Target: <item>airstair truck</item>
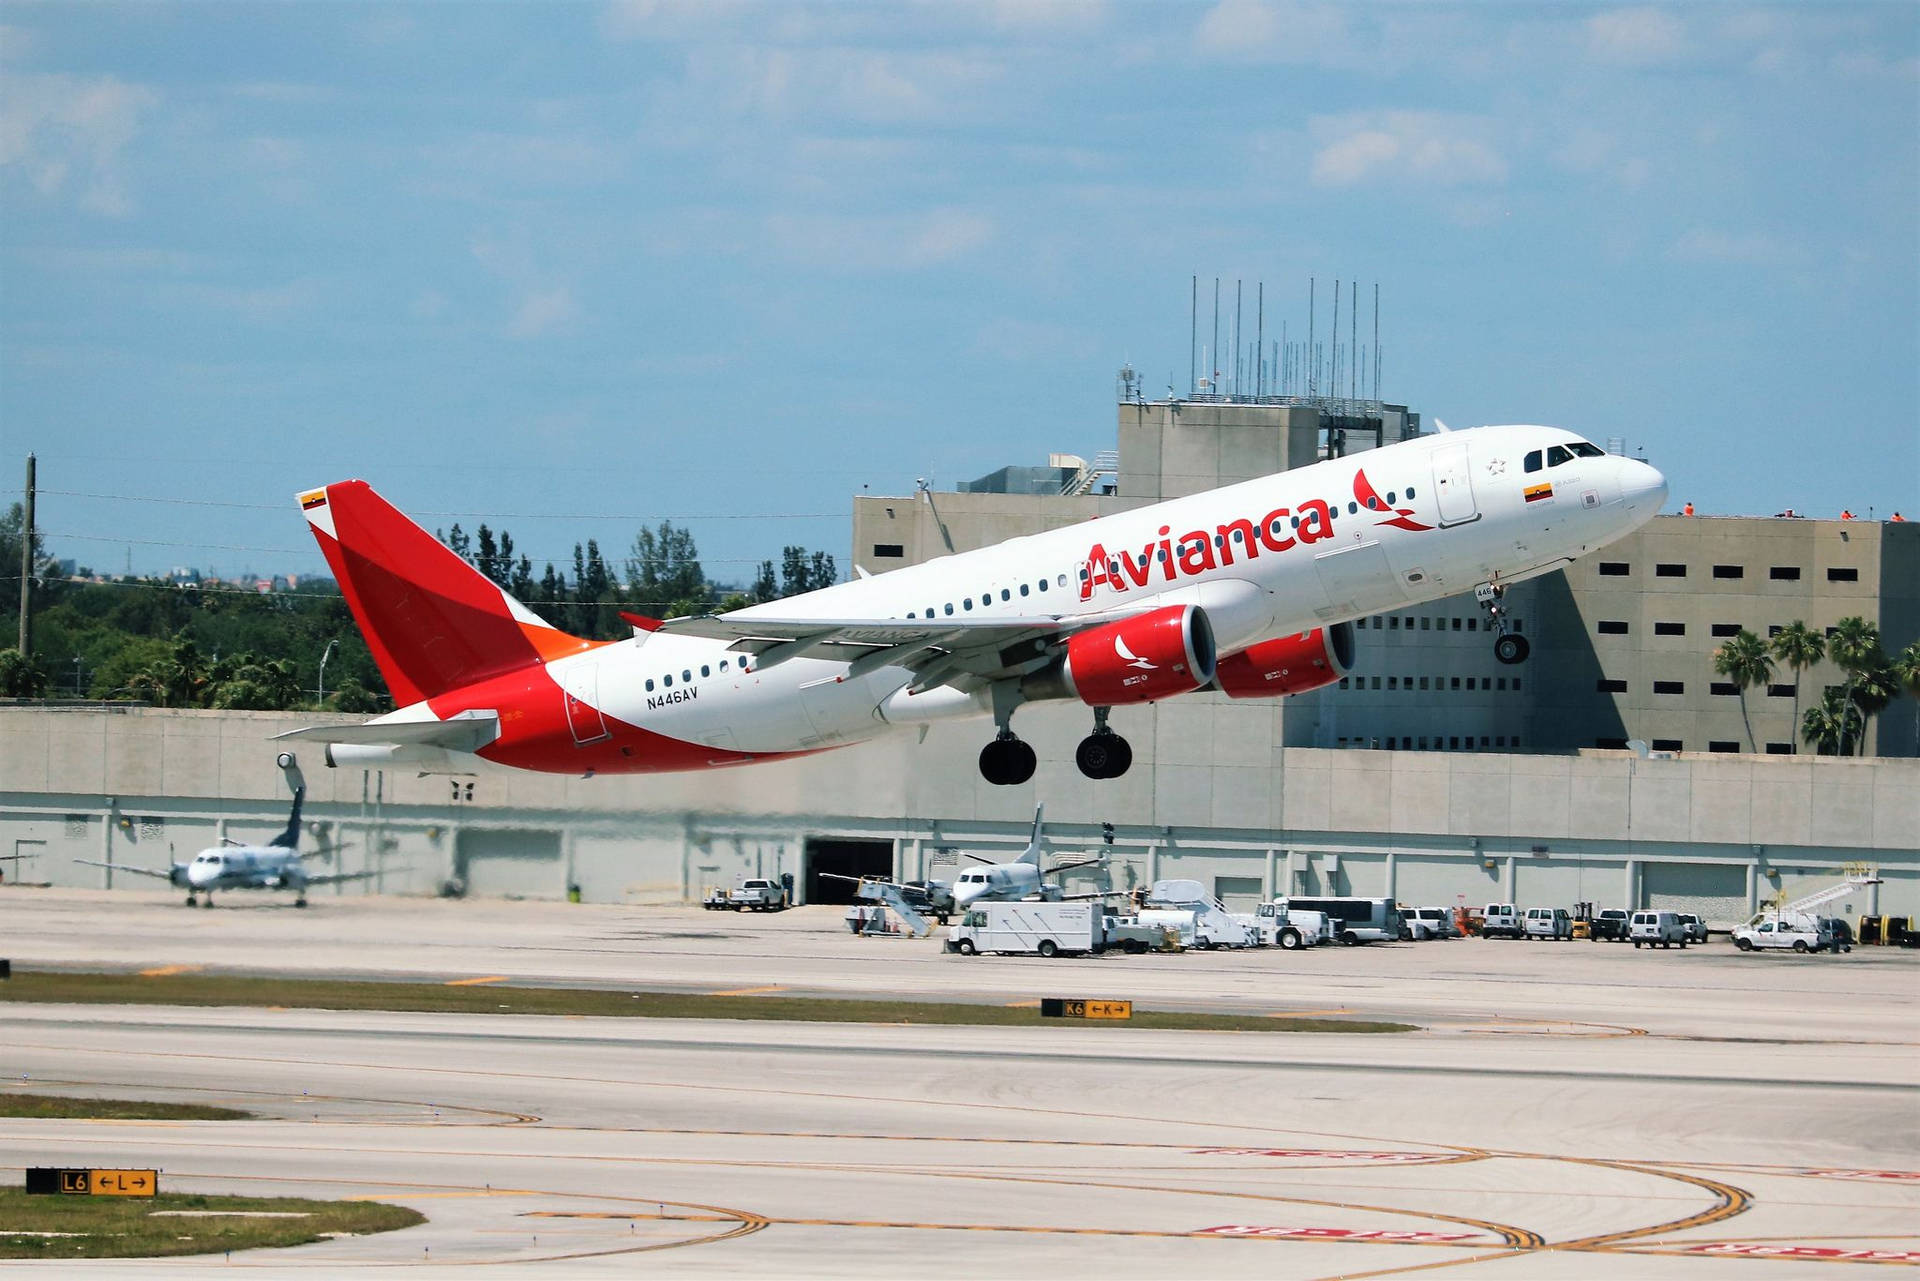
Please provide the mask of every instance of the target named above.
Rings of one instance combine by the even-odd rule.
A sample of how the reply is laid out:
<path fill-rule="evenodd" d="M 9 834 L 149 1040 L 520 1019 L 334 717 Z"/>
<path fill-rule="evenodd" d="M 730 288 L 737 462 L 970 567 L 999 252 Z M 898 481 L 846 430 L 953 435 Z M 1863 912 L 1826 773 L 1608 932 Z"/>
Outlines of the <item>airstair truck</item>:
<path fill-rule="evenodd" d="M 1798 952 L 1819 951 L 1834 947 L 1832 927 L 1818 916 L 1818 909 L 1847 896 L 1862 888 L 1883 882 L 1869 866 L 1854 864 L 1844 868 L 1845 879 L 1840 883 L 1792 901 L 1779 903 L 1764 909 L 1732 932 L 1732 941 L 1742 951 L 1772 948 L 1790 949 Z"/>
<path fill-rule="evenodd" d="M 1191 913 L 1193 918 L 1191 945 L 1201 949 L 1216 947 L 1246 947 L 1258 945 L 1259 937 L 1249 918 L 1237 917 L 1199 881 L 1190 879 L 1164 879 L 1155 881 L 1146 897 L 1146 909 Z M 1147 919 L 1149 911 L 1142 911 L 1142 921 Z"/>

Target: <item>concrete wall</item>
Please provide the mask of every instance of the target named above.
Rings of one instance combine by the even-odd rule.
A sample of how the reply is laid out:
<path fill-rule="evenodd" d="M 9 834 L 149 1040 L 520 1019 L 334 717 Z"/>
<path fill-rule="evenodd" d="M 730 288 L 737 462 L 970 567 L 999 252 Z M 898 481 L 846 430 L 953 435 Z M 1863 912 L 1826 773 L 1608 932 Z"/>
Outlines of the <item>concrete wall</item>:
<path fill-rule="evenodd" d="M 1135 766 L 1123 779 L 1095 784 L 1076 771 L 1071 752 L 1092 719 L 1085 708 L 1023 707 L 1016 719 L 1041 758 L 1033 784 L 995 789 L 979 780 L 973 759 L 989 734 L 985 723 L 937 726 L 922 743 L 912 732 L 818 757 L 703 774 L 589 779 L 494 772 L 465 780 L 324 769 L 313 750 L 301 752 L 311 789 L 306 815 L 320 839 L 346 843 L 344 870 L 385 869 L 382 887 L 428 893 L 462 871 L 461 851 L 498 850 L 520 832 L 536 848 L 557 840 L 560 857 L 515 864 L 511 892 L 557 898 L 571 881 L 596 901 L 677 901 L 744 876 L 803 875 L 802 850 L 809 835 L 893 840 L 903 877 L 951 866 L 952 848 L 1018 850 L 1037 801 L 1045 800 L 1051 847 L 1064 853 L 1098 844 L 1101 821 L 1116 825 L 1112 885 L 1121 888 L 1167 876 L 1258 878 L 1273 890 L 1394 894 L 1404 900 L 1633 904 L 1689 884 L 1686 867 L 1643 885 L 1648 864 L 1738 867 L 1748 900 L 1833 879 L 1848 862 L 1875 863 L 1888 879 L 1876 895 L 1884 911 L 1920 915 L 1920 761 L 1688 755 L 1666 761 L 1610 752 L 1563 756 L 1322 750 L 1284 747 L 1277 707 L 1204 697 L 1114 712 L 1113 724 L 1135 744 Z M 225 835 L 258 840 L 284 822 L 286 795 L 269 736 L 304 719 L 268 713 L 62 711 L 0 708 L 0 860 L 9 878 L 100 886 L 111 874 L 71 862 L 79 856 L 159 867 Z M 158 883 L 120 873 L 112 883 L 152 889 Z M 1697 872 L 1705 893 L 1726 881 Z"/>

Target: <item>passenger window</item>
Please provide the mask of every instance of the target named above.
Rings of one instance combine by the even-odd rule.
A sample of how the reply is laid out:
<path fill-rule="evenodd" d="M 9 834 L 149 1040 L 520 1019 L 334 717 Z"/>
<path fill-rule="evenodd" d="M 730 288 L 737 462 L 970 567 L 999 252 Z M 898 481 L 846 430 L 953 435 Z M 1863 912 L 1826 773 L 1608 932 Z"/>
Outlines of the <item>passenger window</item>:
<path fill-rule="evenodd" d="M 703 678 L 712 676 L 710 666 L 702 664 L 701 673 Z"/>
<path fill-rule="evenodd" d="M 645 683 L 645 690 L 648 692 L 652 692 L 655 688 L 655 682 L 653 678 L 648 678 Z"/>
<path fill-rule="evenodd" d="M 728 660 L 722 660 L 719 665 L 719 668 L 722 673 L 726 673 L 729 669 L 729 665 Z"/>
<path fill-rule="evenodd" d="M 1397 499 L 1394 491 L 1389 491 L 1386 497 L 1386 502 L 1389 507 L 1397 505 Z"/>
<path fill-rule="evenodd" d="M 692 678 L 691 669 L 683 669 L 682 678 L 684 682 L 690 682 Z"/>
<path fill-rule="evenodd" d="M 1020 593 L 1022 597 L 1028 596 L 1030 592 L 1029 584 L 1024 583 L 1020 585 Z"/>
<path fill-rule="evenodd" d="M 1011 594 L 1008 589 L 1003 588 L 1000 594 L 1002 601 L 1006 601 L 1010 600 Z"/>
<path fill-rule="evenodd" d="M 662 682 L 664 687 L 671 688 L 673 681 L 671 675 L 667 674 L 662 677 Z"/>
<path fill-rule="evenodd" d="M 1047 580 L 1043 579 L 1038 582 L 1039 591 L 1044 592 L 1048 591 L 1048 585 Z M 1060 577 L 1060 584 L 1063 588 L 1066 584 L 1066 577 L 1063 573 Z"/>
<path fill-rule="evenodd" d="M 1530 452 L 1525 456 L 1524 471 L 1531 474 L 1542 469 L 1542 451 L 1536 450 Z"/>
<path fill-rule="evenodd" d="M 1349 514 L 1357 514 L 1358 508 L 1358 503 L 1354 501 L 1350 501 L 1347 505 Z"/>
<path fill-rule="evenodd" d="M 1067 585 L 1067 576 L 1063 573 L 1058 576 L 1057 582 L 1058 586 L 1065 588 Z"/>
<path fill-rule="evenodd" d="M 971 597 L 968 597 L 963 600 L 962 604 L 964 610 L 971 611 L 973 607 L 973 601 Z"/>
<path fill-rule="evenodd" d="M 949 616 L 953 615 L 954 611 L 954 607 L 952 603 L 948 602 L 944 608 L 944 613 Z"/>
<path fill-rule="evenodd" d="M 1416 493 L 1415 488 L 1410 485 L 1405 494 L 1406 499 L 1410 501 L 1414 500 Z"/>

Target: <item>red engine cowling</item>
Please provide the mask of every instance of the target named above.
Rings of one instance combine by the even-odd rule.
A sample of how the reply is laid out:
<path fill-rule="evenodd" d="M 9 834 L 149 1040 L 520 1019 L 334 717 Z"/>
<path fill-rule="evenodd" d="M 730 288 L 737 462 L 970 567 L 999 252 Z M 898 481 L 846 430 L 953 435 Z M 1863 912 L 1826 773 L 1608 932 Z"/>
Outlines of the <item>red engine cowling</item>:
<path fill-rule="evenodd" d="M 1211 626 L 1200 606 L 1168 606 L 1076 634 L 1069 639 L 1062 672 L 1067 693 L 1094 707 L 1147 702 L 1200 689 L 1214 677 L 1216 650 Z"/>
<path fill-rule="evenodd" d="M 1274 697 L 1303 693 L 1334 683 L 1351 669 L 1354 653 L 1352 624 L 1343 622 L 1328 628 L 1268 640 L 1218 660 L 1213 684 L 1234 699 Z"/>

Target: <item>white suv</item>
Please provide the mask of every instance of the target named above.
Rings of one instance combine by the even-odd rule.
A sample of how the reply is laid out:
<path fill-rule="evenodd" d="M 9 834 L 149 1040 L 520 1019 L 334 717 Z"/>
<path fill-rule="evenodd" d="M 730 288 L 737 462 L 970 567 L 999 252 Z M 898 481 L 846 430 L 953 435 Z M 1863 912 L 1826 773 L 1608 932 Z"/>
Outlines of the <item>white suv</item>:
<path fill-rule="evenodd" d="M 1451 911 L 1436 906 L 1402 909 L 1403 938 L 1418 940 L 1441 939 L 1455 937 Z"/>
<path fill-rule="evenodd" d="M 1709 930 L 1703 919 L 1699 915 L 1691 913 L 1677 913 L 1685 932 L 1688 943 L 1705 943 L 1709 941 Z"/>
<path fill-rule="evenodd" d="M 1629 936 L 1636 950 L 1644 944 L 1669 948 L 1676 942 L 1683 950 L 1687 945 L 1686 930 L 1677 913 L 1667 911 L 1637 911 L 1632 916 L 1629 926 Z"/>
<path fill-rule="evenodd" d="M 1571 938 L 1571 923 L 1569 915 L 1564 908 L 1531 908 L 1526 911 L 1523 925 L 1524 937 L 1531 939 L 1565 940 Z"/>

